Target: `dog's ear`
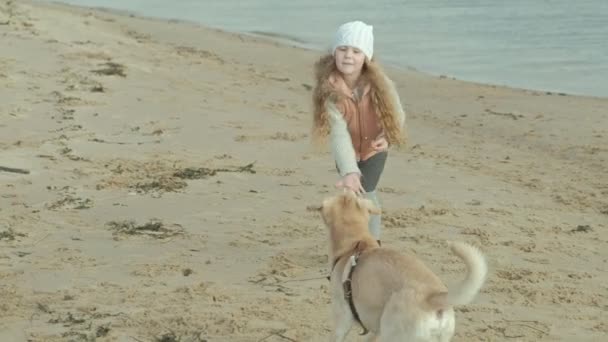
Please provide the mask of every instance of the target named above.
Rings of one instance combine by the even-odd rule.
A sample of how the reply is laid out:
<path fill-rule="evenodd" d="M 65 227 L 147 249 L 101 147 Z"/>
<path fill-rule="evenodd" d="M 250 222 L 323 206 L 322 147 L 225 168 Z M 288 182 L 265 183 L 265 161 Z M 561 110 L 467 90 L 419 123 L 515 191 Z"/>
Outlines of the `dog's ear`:
<path fill-rule="evenodd" d="M 371 214 L 376 215 L 380 215 L 381 213 L 381 209 L 376 206 L 371 200 L 367 199 L 360 199 L 360 200 L 363 205 L 368 211 Z"/>

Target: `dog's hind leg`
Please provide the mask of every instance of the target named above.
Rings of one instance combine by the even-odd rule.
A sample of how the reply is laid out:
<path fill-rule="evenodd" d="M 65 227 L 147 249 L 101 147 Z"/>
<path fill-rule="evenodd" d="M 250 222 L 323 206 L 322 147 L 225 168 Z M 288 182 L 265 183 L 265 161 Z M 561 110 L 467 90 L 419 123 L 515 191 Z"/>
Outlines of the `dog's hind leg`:
<path fill-rule="evenodd" d="M 344 341 L 347 335 L 351 329 L 354 322 L 354 319 L 350 310 L 340 293 L 340 296 L 335 296 L 332 304 L 333 324 L 334 324 L 333 335 L 332 341 L 336 342 L 340 342 Z"/>
<path fill-rule="evenodd" d="M 415 342 L 419 341 L 416 330 L 416 317 L 410 309 L 415 306 L 410 304 L 410 300 L 415 294 L 405 290 L 401 290 L 392 294 L 384 308 L 380 319 L 379 342 L 385 342 L 402 341 Z"/>
<path fill-rule="evenodd" d="M 334 314 L 334 333 L 332 341 L 339 342 L 343 342 L 351 329 L 353 324 L 353 320 L 350 314 L 346 314 L 338 315 Z"/>

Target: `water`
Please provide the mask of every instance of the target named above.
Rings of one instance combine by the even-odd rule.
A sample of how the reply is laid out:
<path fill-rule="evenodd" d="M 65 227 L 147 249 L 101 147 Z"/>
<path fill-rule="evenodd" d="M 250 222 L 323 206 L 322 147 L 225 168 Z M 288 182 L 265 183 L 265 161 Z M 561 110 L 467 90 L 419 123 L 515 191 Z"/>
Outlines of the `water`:
<path fill-rule="evenodd" d="M 96 6 L 128 10 L 147 16 L 187 20 L 230 31 L 279 34 L 305 42 L 308 47 L 323 49 L 327 48 L 335 30 L 341 23 L 355 19 L 363 20 L 373 25 L 376 39 L 375 52 L 383 62 L 402 67 L 410 67 L 436 75 L 443 74 L 465 80 L 533 89 L 595 96 L 608 97 L 608 0 L 433 0 L 340 0 L 329 2 L 318 0 L 299 1 L 261 0 L 65 0 L 66 3 L 88 6 Z"/>

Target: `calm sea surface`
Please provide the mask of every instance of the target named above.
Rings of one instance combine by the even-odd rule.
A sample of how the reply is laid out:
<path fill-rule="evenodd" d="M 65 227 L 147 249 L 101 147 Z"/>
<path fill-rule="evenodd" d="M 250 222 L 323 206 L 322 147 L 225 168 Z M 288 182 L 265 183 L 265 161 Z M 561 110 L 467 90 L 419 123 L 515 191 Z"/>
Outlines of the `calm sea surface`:
<path fill-rule="evenodd" d="M 374 25 L 376 43 L 375 51 L 383 62 L 402 67 L 410 67 L 436 75 L 443 74 L 466 80 L 532 89 L 608 97 L 608 0 L 436 0 L 432 1 L 424 0 L 339 0 L 328 2 L 317 0 L 299 1 L 263 0 L 63 0 L 70 4 L 126 10 L 147 16 L 186 20 L 231 31 L 275 34 L 290 38 L 308 47 L 326 49 L 337 26 L 346 21 L 359 19 Z"/>

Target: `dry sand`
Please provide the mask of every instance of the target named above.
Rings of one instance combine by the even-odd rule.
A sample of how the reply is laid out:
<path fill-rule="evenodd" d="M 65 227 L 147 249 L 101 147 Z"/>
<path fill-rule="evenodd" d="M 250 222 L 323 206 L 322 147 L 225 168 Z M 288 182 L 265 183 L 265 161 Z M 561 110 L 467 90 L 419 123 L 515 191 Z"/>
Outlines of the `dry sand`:
<path fill-rule="evenodd" d="M 149 19 L 98 10 L 3 0 L 0 4 L 0 166 L 28 169 L 29 174 L 0 171 L 0 341 L 326 341 L 330 330 L 325 231 L 318 214 L 308 209 L 334 193 L 335 171 L 329 153 L 313 153 L 309 143 L 311 69 L 319 53 L 259 38 L 222 32 L 187 23 Z M 458 309 L 456 341 L 604 341 L 608 332 L 608 232 L 608 100 L 474 84 L 415 72 L 389 69 L 407 109 L 411 143 L 406 149 L 392 151 L 379 189 L 385 212 L 384 244 L 402 250 L 415 250 L 448 284 L 462 278 L 463 265 L 445 249 L 445 240 L 464 240 L 480 246 L 487 255 L 491 274 L 476 302 Z"/>

